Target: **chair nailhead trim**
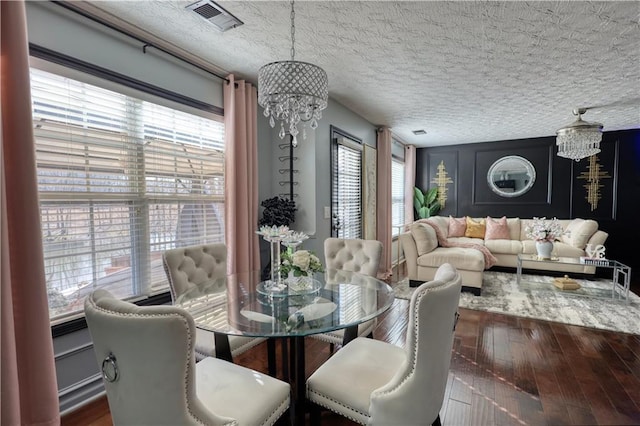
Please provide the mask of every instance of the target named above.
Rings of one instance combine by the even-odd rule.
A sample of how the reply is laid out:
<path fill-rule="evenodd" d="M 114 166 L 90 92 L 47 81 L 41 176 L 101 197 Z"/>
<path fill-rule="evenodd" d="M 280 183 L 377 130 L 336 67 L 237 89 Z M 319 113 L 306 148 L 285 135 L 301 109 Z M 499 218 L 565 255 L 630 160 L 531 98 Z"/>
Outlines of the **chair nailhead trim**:
<path fill-rule="evenodd" d="M 413 374 L 416 368 L 417 354 L 417 343 L 419 334 L 418 313 L 418 309 L 414 309 L 414 313 L 413 317 L 414 321 L 414 337 L 412 341 L 413 343 L 413 350 L 411 362 L 411 368 L 409 372 L 401 382 L 395 387 L 387 391 L 378 393 L 375 395 L 385 395 L 394 392 L 404 384 Z M 423 297 L 427 295 L 428 293 L 449 285 L 453 281 L 447 281 L 440 284 L 436 286 L 427 288 L 426 290 L 420 293 L 417 297 L 415 306 L 419 306 Z"/>
<path fill-rule="evenodd" d="M 362 412 L 344 404 L 343 403 L 325 395 L 313 390 L 306 389 L 308 393 L 315 394 L 322 398 L 329 400 L 340 406 L 369 418 L 369 414 Z M 350 416 L 343 413 L 340 413 L 334 410 L 330 407 L 322 403 L 317 402 L 313 400 L 312 402 L 322 406 L 331 411 L 344 416 L 353 421 L 357 423 L 364 424 L 355 418 Z"/>
<path fill-rule="evenodd" d="M 106 309 L 98 306 L 92 298 L 90 298 L 90 302 L 93 308 L 108 315 L 113 315 L 121 317 L 146 318 L 176 317 L 182 321 L 187 331 L 187 350 L 190 354 L 193 350 L 193 341 L 191 331 L 187 319 L 182 315 L 176 313 L 158 314 L 150 314 L 122 313 Z M 191 407 L 187 398 L 187 389 L 190 366 L 189 357 L 187 357 L 183 386 L 184 384 L 184 393 L 185 403 L 189 415 L 193 417 L 194 420 L 203 425 L 207 424 L 192 412 Z M 230 426 L 236 426 L 238 422 L 234 421 L 227 424 Z"/>
<path fill-rule="evenodd" d="M 267 425 L 271 426 L 275 424 L 286 408 L 289 404 L 288 405 L 289 400 L 285 399 L 276 409 L 272 411 L 266 419 L 262 422 L 261 421 L 261 425 Z M 278 415 L 279 411 L 281 413 Z M 284 409 L 283 411 L 283 407 L 285 407 Z"/>

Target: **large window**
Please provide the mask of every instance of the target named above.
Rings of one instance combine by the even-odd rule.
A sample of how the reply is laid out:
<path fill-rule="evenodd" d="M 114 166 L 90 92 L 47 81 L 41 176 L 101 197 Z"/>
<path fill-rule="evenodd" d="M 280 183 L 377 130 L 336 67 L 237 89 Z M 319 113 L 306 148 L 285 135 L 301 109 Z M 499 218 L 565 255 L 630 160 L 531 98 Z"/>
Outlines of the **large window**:
<path fill-rule="evenodd" d="M 51 320 L 57 322 L 82 312 L 84 297 L 95 288 L 104 288 L 121 298 L 134 299 L 166 290 L 168 283 L 162 266 L 161 255 L 164 250 L 187 245 L 224 241 L 224 128 L 221 122 L 169 108 L 33 68 L 31 76 L 36 154 L 46 278 Z"/>
<path fill-rule="evenodd" d="M 399 234 L 400 230 L 398 226 L 404 224 L 405 218 L 405 198 L 404 191 L 405 173 L 404 162 L 401 161 L 394 158 L 392 162 L 392 236 L 396 236 Z"/>

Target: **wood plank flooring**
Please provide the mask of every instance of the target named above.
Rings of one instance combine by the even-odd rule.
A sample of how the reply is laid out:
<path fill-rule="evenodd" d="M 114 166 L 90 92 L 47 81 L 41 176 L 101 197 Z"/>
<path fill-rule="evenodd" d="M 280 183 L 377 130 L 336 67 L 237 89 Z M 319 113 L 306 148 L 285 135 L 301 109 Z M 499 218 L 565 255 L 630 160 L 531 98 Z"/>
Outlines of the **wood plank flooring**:
<path fill-rule="evenodd" d="M 640 425 L 640 336 L 617 333 L 561 324 L 471 310 L 461 309 L 453 347 L 450 373 L 441 414 L 443 425 L 552 425 L 571 424 L 576 425 L 595 424 Z M 403 346 L 407 324 L 408 301 L 398 299 L 387 313 L 381 317 L 374 333 L 375 338 Z M 63 418 L 62 425 L 110 425 L 111 420 L 104 397 Z M 307 374 L 311 374 L 329 356 L 329 345 L 314 339 L 306 339 Z M 266 345 L 262 344 L 236 358 L 237 363 L 263 372 L 267 372 Z M 340 426 L 354 424 L 330 412 L 323 412 L 323 424 Z"/>

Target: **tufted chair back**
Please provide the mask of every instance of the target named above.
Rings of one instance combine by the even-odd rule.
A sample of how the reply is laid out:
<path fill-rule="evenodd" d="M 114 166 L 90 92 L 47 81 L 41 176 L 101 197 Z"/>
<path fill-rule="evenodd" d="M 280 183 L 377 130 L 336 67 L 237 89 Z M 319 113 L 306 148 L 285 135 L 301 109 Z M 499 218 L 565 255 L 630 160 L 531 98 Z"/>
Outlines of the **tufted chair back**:
<path fill-rule="evenodd" d="M 324 243 L 325 264 L 327 269 L 351 271 L 375 277 L 378 271 L 378 267 L 382 252 L 382 242 L 375 240 L 349 239 L 327 238 Z"/>
<path fill-rule="evenodd" d="M 226 246 L 221 243 L 213 244 L 193 246 L 168 250 L 163 253 L 163 264 L 169 281 L 172 299 L 175 302 L 178 297 L 195 286 L 196 287 L 201 287 L 218 278 L 224 278 L 226 275 L 226 265 L 227 253 Z"/>
<path fill-rule="evenodd" d="M 133 424 L 144 425 L 171 425 L 222 424 L 234 420 L 215 415 L 206 408 L 196 395 L 194 346 L 195 328 L 193 320 L 183 309 L 171 306 L 154 306 L 142 307 L 114 298 L 108 291 L 97 289 L 85 301 L 85 313 L 97 360 L 104 374 L 104 382 L 112 418 L 115 425 Z"/>
<path fill-rule="evenodd" d="M 423 424 L 425 419 L 436 419 L 443 403 L 450 364 L 458 306 L 461 288 L 461 277 L 454 267 L 446 263 L 439 267 L 432 281 L 422 284 L 414 293 L 410 301 L 409 318 L 406 341 L 407 362 L 387 384 L 372 393 L 370 407 L 370 424 L 397 424 L 398 419 L 402 419 L 402 424 Z"/>

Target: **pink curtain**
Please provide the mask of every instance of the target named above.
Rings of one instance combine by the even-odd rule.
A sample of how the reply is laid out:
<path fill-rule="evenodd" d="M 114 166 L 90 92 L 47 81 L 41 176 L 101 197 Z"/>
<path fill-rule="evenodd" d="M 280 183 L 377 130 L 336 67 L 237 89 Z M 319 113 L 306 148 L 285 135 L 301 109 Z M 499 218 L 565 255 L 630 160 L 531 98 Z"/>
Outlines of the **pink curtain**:
<path fill-rule="evenodd" d="M 258 221 L 257 134 L 257 88 L 242 80 L 235 81 L 234 75 L 230 74 L 224 88 L 225 152 L 225 235 L 228 254 L 228 273 L 239 273 L 260 270 L 259 245 L 256 232 Z"/>
<path fill-rule="evenodd" d="M 404 223 L 406 224 L 414 222 L 414 210 L 413 203 L 415 182 L 416 164 L 416 148 L 412 145 L 405 145 L 405 159 L 404 163 L 405 169 L 405 216 Z"/>
<path fill-rule="evenodd" d="M 31 105 L 25 7 L 23 2 L 1 1 L 1 25 L 1 134 L 1 228 L 0 265 L 1 283 L 1 425 L 55 425 L 60 423 L 57 386 L 45 280 L 37 186 Z"/>
<path fill-rule="evenodd" d="M 382 242 L 383 248 L 378 275 L 381 279 L 385 279 L 391 276 L 392 256 L 392 213 L 391 209 L 392 199 L 391 179 L 392 177 L 391 167 L 392 161 L 392 136 L 389 127 L 383 127 L 377 130 L 377 213 L 376 217 L 377 239 Z"/>

